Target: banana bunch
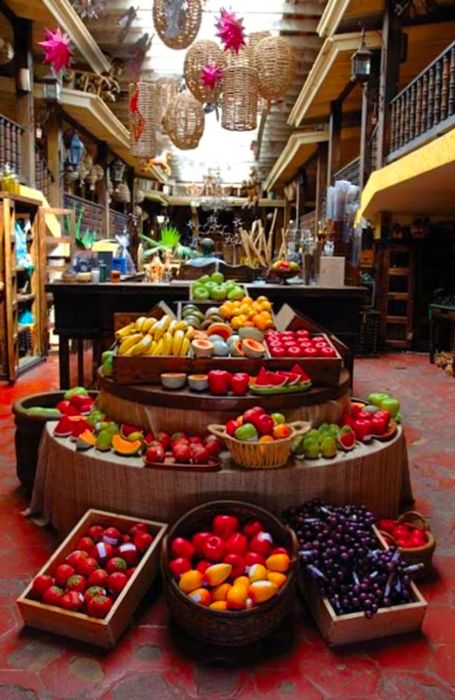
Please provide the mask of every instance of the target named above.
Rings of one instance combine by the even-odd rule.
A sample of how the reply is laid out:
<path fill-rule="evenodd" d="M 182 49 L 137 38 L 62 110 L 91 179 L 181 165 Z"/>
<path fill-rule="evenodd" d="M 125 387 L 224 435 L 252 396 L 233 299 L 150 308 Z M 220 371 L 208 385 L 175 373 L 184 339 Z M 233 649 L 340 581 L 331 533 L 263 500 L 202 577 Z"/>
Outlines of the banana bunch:
<path fill-rule="evenodd" d="M 118 354 L 132 356 L 144 355 L 151 356 L 162 356 L 166 355 L 179 356 L 187 356 L 191 340 L 194 335 L 194 328 L 183 320 L 178 321 L 167 314 L 160 319 L 142 316 L 135 321 L 122 328 L 116 332 L 116 338 L 118 342 Z"/>

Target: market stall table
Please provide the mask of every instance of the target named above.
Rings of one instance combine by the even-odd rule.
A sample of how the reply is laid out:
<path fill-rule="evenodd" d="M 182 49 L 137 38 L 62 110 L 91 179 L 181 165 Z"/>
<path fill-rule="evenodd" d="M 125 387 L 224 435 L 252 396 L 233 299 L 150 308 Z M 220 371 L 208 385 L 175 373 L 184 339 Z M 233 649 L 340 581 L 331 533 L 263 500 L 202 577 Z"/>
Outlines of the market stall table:
<path fill-rule="evenodd" d="M 401 426 L 393 439 L 385 443 L 375 441 L 369 445 L 359 445 L 350 453 L 339 453 L 333 460 L 319 459 L 315 461 L 291 461 L 288 466 L 275 470 L 252 470 L 236 467 L 227 456 L 219 472 L 204 473 L 145 468 L 141 457 L 121 457 L 112 452 L 104 453 L 93 450 L 79 453 L 70 438 L 57 438 L 53 436 L 54 423 L 48 423 L 41 443 L 36 477 L 30 510 L 31 514 L 41 513 L 56 529 L 61 537 L 65 535 L 88 508 L 93 507 L 144 517 L 159 518 L 170 522 L 192 507 L 217 498 L 236 498 L 253 502 L 276 512 L 314 497 L 319 497 L 338 504 L 364 504 L 381 517 L 397 517 L 401 503 L 411 499 L 405 438 Z"/>

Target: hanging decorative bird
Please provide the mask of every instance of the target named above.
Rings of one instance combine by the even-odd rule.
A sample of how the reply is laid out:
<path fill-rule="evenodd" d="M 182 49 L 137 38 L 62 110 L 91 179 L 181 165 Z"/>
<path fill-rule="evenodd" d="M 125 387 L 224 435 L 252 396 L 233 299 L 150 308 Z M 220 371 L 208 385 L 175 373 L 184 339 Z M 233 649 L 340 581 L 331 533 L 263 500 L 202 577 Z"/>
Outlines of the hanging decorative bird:
<path fill-rule="evenodd" d="M 58 27 L 55 31 L 45 29 L 45 40 L 37 43 L 45 49 L 44 56 L 44 63 L 50 64 L 54 70 L 58 73 L 64 68 L 69 68 L 74 55 L 70 45 L 71 41 L 70 37 Z"/>
<path fill-rule="evenodd" d="M 234 12 L 229 12 L 223 8 L 220 11 L 220 15 L 216 23 L 216 27 L 218 30 L 217 34 L 224 46 L 225 51 L 232 49 L 238 54 L 240 50 L 240 48 L 246 44 L 243 23 L 243 19 L 238 19 Z"/>
<path fill-rule="evenodd" d="M 161 169 L 166 176 L 169 177 L 171 176 L 172 172 L 171 166 L 169 165 L 169 161 L 172 160 L 172 153 L 169 149 L 165 149 L 162 153 L 155 157 L 150 159 L 147 163 L 145 167 L 146 170 L 151 170 L 152 166 Z"/>
<path fill-rule="evenodd" d="M 73 8 L 79 15 L 82 19 L 86 19 L 95 20 L 100 18 L 104 14 L 106 10 L 106 4 L 105 0 L 72 0 L 72 4 Z"/>
<path fill-rule="evenodd" d="M 182 20 L 187 9 L 187 0 L 167 0 L 166 12 L 167 28 L 166 26 L 165 37 L 167 39 L 175 39 L 179 36 L 181 32 Z"/>
<path fill-rule="evenodd" d="M 121 28 L 117 35 L 117 43 L 122 44 L 125 40 L 131 28 L 133 21 L 136 19 L 138 10 L 140 8 L 135 8 L 134 6 L 130 6 L 128 10 L 121 15 L 117 21 L 117 23 Z"/>
<path fill-rule="evenodd" d="M 152 44 L 153 36 L 150 37 L 148 33 L 145 33 L 130 47 L 129 52 L 132 57 L 128 64 L 129 70 L 129 75 L 131 80 L 138 80 L 143 63 L 145 59 L 146 55 Z"/>

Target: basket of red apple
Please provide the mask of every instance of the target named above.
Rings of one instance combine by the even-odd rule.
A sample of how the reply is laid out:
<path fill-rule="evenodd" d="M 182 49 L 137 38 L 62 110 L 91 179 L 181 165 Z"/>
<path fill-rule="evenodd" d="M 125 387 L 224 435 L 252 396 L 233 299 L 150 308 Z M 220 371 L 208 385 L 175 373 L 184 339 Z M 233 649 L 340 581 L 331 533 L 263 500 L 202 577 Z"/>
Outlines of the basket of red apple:
<path fill-rule="evenodd" d="M 157 433 L 154 441 L 148 443 L 144 456 L 145 467 L 156 468 L 183 469 L 192 469 L 196 471 L 213 471 L 220 468 L 219 454 L 222 448 L 221 439 L 212 434 L 204 436 L 192 435 L 180 431 L 171 434 L 164 432 Z"/>
<path fill-rule="evenodd" d="M 302 421 L 287 423 L 285 417 L 279 413 L 268 414 L 260 405 L 248 410 L 236 419 L 229 420 L 225 426 L 214 424 L 208 426 L 209 431 L 222 440 L 230 451 L 233 460 L 242 467 L 260 469 L 273 469 L 282 467 L 287 463 L 291 453 L 293 439 L 299 435 L 303 435 L 311 429 L 311 423 Z"/>
<path fill-rule="evenodd" d="M 378 521 L 377 525 L 387 544 L 398 546 L 402 559 L 410 565 L 420 565 L 419 569 L 415 572 L 413 577 L 417 580 L 422 580 L 430 574 L 432 569 L 432 558 L 436 545 L 436 541 L 430 530 L 429 525 L 423 515 L 416 511 L 406 511 L 396 520 L 382 519 Z"/>
<path fill-rule="evenodd" d="M 274 629 L 292 609 L 296 586 L 297 541 L 294 533 L 267 510 L 252 504 L 235 501 L 216 501 L 199 506 L 188 512 L 174 524 L 164 542 L 161 555 L 161 564 L 171 613 L 178 624 L 191 634 L 207 643 L 225 646 L 239 646 L 257 641 Z"/>

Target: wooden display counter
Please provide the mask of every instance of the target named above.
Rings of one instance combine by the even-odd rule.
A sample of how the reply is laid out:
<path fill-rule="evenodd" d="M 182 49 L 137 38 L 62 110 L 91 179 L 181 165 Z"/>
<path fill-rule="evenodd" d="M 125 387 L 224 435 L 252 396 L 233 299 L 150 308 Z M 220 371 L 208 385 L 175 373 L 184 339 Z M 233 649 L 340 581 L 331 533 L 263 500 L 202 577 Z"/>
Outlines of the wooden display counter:
<path fill-rule="evenodd" d="M 113 339 L 114 313 L 149 311 L 158 301 L 164 301 L 175 308 L 177 301 L 189 298 L 190 282 L 173 281 L 172 283 L 154 284 L 135 282 L 85 284 L 56 282 L 48 285 L 45 290 L 53 295 L 55 308 L 55 333 L 59 335 L 60 349 L 60 388 L 70 387 L 69 356 L 69 341 L 74 340 L 78 341 L 79 358 L 82 363 L 83 350 L 82 341 L 88 339 L 94 342 L 94 362 L 98 365 L 101 352 L 109 346 Z M 360 322 L 359 311 L 364 302 L 365 288 L 347 286 L 330 288 L 317 286 L 265 285 L 246 284 L 246 290 L 252 296 L 267 295 L 278 311 L 284 303 L 290 304 L 294 310 L 305 315 L 334 334 L 354 352 L 359 332 Z M 81 372 L 78 376 L 78 383 L 83 383 L 83 377 Z"/>
<path fill-rule="evenodd" d="M 71 439 L 58 439 L 53 437 L 54 423 L 48 423 L 41 444 L 36 478 L 30 512 L 42 514 L 57 530 L 60 536 L 65 535 L 88 508 L 93 507 L 149 518 L 158 518 L 171 522 L 193 506 L 218 498 L 236 498 L 253 502 L 278 513 L 285 508 L 295 506 L 312 497 L 319 497 L 338 504 L 365 504 L 379 516 L 393 518 L 398 515 L 400 502 L 411 498 L 405 438 L 401 428 L 391 442 L 357 446 L 351 453 L 339 453 L 333 460 L 293 461 L 286 467 L 275 470 L 253 470 L 237 468 L 229 459 L 225 459 L 221 471 L 203 474 L 199 473 L 145 468 L 140 457 L 127 458 L 95 451 L 77 452 Z"/>

